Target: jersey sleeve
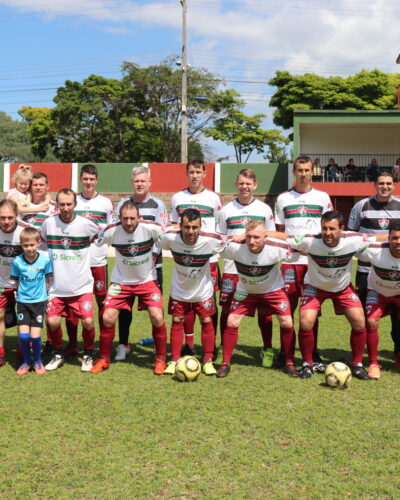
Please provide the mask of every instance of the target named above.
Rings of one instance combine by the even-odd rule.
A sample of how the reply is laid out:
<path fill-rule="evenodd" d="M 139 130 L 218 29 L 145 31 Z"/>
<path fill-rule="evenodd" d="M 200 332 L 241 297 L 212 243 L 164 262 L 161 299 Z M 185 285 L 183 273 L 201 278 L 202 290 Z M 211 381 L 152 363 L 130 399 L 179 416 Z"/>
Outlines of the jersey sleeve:
<path fill-rule="evenodd" d="M 176 203 L 176 199 L 175 195 L 174 195 L 171 200 L 171 215 L 170 219 L 172 223 L 178 224 L 179 222 L 179 215 L 177 211 Z"/>
<path fill-rule="evenodd" d="M 155 216 L 155 222 L 156 222 L 161 225 L 162 230 L 166 228 L 168 224 L 168 216 L 165 204 L 162 200 L 158 200 L 158 205 L 157 210 Z"/>
<path fill-rule="evenodd" d="M 329 194 L 324 192 L 324 197 L 322 205 L 322 212 L 323 214 L 329 211 L 333 210 L 333 207 Z"/>
<path fill-rule="evenodd" d="M 350 213 L 348 225 L 348 229 L 354 231 L 358 231 L 360 227 L 361 223 L 361 204 L 359 201 L 352 209 Z"/>
<path fill-rule="evenodd" d="M 279 196 L 278 197 L 275 204 L 275 211 L 274 209 L 275 215 L 275 224 L 285 225 L 285 221 L 282 203 Z"/>
<path fill-rule="evenodd" d="M 226 219 L 226 210 L 222 209 L 218 214 L 216 229 L 219 234 L 223 234 L 224 235 L 228 234 L 227 224 Z"/>
<path fill-rule="evenodd" d="M 48 276 L 53 274 L 53 270 L 52 261 L 49 259 L 48 259 L 45 265 L 45 276 Z"/>
<path fill-rule="evenodd" d="M 228 242 L 221 251 L 220 253 L 221 257 L 226 259 L 233 260 L 235 260 L 234 259 L 239 248 L 239 244 L 232 242 Z"/>
<path fill-rule="evenodd" d="M 155 245 L 161 250 L 169 250 L 170 248 L 170 236 L 169 238 L 170 233 L 166 232 L 167 233 L 161 233 L 155 242 Z"/>
<path fill-rule="evenodd" d="M 113 225 L 108 227 L 103 230 L 101 230 L 97 233 L 97 237 L 95 238 L 94 243 L 97 245 L 95 246 L 111 245 L 113 241 L 113 237 L 115 230 L 115 226 Z"/>
<path fill-rule="evenodd" d="M 265 204 L 266 206 L 266 223 L 265 223 L 267 232 L 268 231 L 274 231 L 276 230 L 275 219 L 271 209 L 269 206 L 270 205 Z"/>
<path fill-rule="evenodd" d="M 18 263 L 16 259 L 14 259 L 12 263 L 11 271 L 10 276 L 11 279 L 19 279 L 20 274 L 19 269 Z"/>
<path fill-rule="evenodd" d="M 107 226 L 111 224 L 113 222 L 114 218 L 114 208 L 112 202 L 112 201 L 107 198 L 108 201 L 107 206 L 108 204 L 106 215 L 106 220 Z"/>
<path fill-rule="evenodd" d="M 287 243 L 291 249 L 294 249 L 303 252 L 307 253 L 311 248 L 312 243 L 314 239 L 313 237 L 309 237 L 302 235 L 288 235 L 287 239 Z"/>

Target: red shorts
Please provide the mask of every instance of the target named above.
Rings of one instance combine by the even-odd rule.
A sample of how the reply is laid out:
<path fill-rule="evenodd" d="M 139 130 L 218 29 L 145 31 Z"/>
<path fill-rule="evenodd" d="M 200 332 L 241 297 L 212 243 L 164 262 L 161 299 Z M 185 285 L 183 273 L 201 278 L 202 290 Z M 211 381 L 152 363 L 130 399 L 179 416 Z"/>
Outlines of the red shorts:
<path fill-rule="evenodd" d="M 124 285 L 116 283 L 111 283 L 104 303 L 104 309 L 124 309 L 131 310 L 136 296 L 139 298 L 141 302 L 146 308 L 151 307 L 163 308 L 162 297 L 160 290 L 156 281 L 151 281 L 138 285 Z"/>
<path fill-rule="evenodd" d="M 60 316 L 67 317 L 92 318 L 94 313 L 93 310 L 93 293 L 87 293 L 79 296 L 67 297 L 55 297 L 48 301 L 46 312 L 47 317 L 56 317 Z"/>
<path fill-rule="evenodd" d="M 312 309 L 320 312 L 323 302 L 327 299 L 331 299 L 334 305 L 335 314 L 341 314 L 344 310 L 356 308 L 358 309 L 362 308 L 361 302 L 352 285 L 339 292 L 330 292 L 319 289 L 309 284 L 304 285 L 304 290 L 300 305 L 300 310 Z"/>
<path fill-rule="evenodd" d="M 168 313 L 175 317 L 184 316 L 190 312 L 190 311 L 194 311 L 200 318 L 213 316 L 215 311 L 215 307 L 214 298 L 212 297 L 206 300 L 199 302 L 185 302 L 174 299 L 170 296 L 168 307 Z"/>
<path fill-rule="evenodd" d="M 285 286 L 286 291 L 289 297 L 295 297 L 297 298 L 302 296 L 304 285 L 304 277 L 308 269 L 308 264 L 287 264 L 283 263 L 281 266 L 281 271 Z"/>
<path fill-rule="evenodd" d="M 221 279 L 220 270 L 218 264 L 218 262 L 210 262 L 210 270 L 214 288 L 214 292 L 219 290 L 220 289 L 220 285 Z"/>
<path fill-rule="evenodd" d="M 0 309 L 4 309 L 8 307 L 8 305 L 14 305 L 15 303 L 15 289 L 3 289 L 2 293 L 0 295 Z"/>
<path fill-rule="evenodd" d="M 379 319 L 388 315 L 395 311 L 399 319 L 400 317 L 400 295 L 389 297 L 384 296 L 380 294 L 374 290 L 369 289 L 367 294 L 366 303 L 366 314 L 367 318 Z"/>
<path fill-rule="evenodd" d="M 108 278 L 108 272 L 107 266 L 101 266 L 99 267 L 91 267 L 91 270 L 94 281 L 93 294 L 99 296 L 103 296 L 107 294 Z"/>
<path fill-rule="evenodd" d="M 232 301 L 230 309 L 230 312 L 236 314 L 249 316 L 253 317 L 257 309 L 261 307 L 264 313 L 268 315 L 290 316 L 291 312 L 290 303 L 287 295 L 284 289 L 279 289 L 273 292 L 264 294 L 246 294 L 242 292 L 236 292 Z"/>
<path fill-rule="evenodd" d="M 220 294 L 219 305 L 229 308 L 233 298 L 239 278 L 237 274 L 224 273 L 222 278 L 222 282 Z"/>

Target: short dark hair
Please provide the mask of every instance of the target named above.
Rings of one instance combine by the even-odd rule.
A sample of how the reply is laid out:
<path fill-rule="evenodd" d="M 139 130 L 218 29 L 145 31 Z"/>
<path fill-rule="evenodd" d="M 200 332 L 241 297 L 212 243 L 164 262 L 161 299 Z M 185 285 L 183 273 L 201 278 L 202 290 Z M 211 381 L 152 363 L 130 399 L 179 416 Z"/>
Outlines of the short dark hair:
<path fill-rule="evenodd" d="M 307 155 L 300 155 L 294 160 L 293 167 L 293 172 L 296 168 L 298 163 L 299 164 L 304 164 L 309 163 L 313 164 L 312 159 Z"/>
<path fill-rule="evenodd" d="M 376 176 L 374 180 L 374 184 L 375 183 L 377 182 L 379 177 L 390 177 L 394 183 L 394 176 L 392 172 L 388 170 L 382 170 L 384 171 L 380 171 Z"/>
<path fill-rule="evenodd" d="M 86 164 L 82 166 L 80 173 L 80 178 L 82 177 L 84 173 L 91 175 L 95 175 L 97 179 L 98 175 L 98 170 L 96 166 L 92 164 Z"/>
<path fill-rule="evenodd" d="M 331 211 L 326 212 L 322 215 L 321 219 L 321 223 L 324 221 L 329 222 L 335 219 L 338 220 L 339 225 L 340 227 L 344 226 L 344 219 L 343 214 L 339 211 L 335 210 L 331 210 Z"/>
<path fill-rule="evenodd" d="M 121 216 L 122 210 L 126 208 L 129 209 L 135 208 L 138 216 L 139 214 L 139 210 L 138 206 L 134 202 L 129 199 L 128 198 L 121 206 L 119 212 L 119 216 Z"/>
<path fill-rule="evenodd" d="M 56 196 L 56 201 L 58 204 L 58 198 L 60 194 L 68 195 L 72 195 L 74 197 L 74 201 L 76 205 L 76 194 L 72 189 L 68 188 L 61 188 L 63 189 L 59 190 Z"/>
<path fill-rule="evenodd" d="M 18 206 L 16 202 L 11 199 L 5 199 L 1 201 L 0 202 L 0 209 L 4 207 L 4 206 L 8 206 L 15 214 L 17 217 L 18 215 Z"/>
<path fill-rule="evenodd" d="M 202 220 L 201 219 L 201 216 L 200 211 L 194 208 L 188 208 L 184 210 L 184 211 L 181 215 L 180 221 L 182 224 L 183 218 L 186 218 L 188 222 L 192 222 L 198 219 Z"/>
<path fill-rule="evenodd" d="M 188 170 L 190 166 L 192 166 L 198 168 L 202 168 L 203 172 L 204 171 L 206 170 L 205 166 L 204 161 L 199 159 L 195 159 L 188 162 L 186 166 L 186 171 Z"/>
<path fill-rule="evenodd" d="M 393 231 L 400 231 L 400 222 L 396 220 L 392 220 L 389 225 L 389 234 Z"/>
<path fill-rule="evenodd" d="M 48 177 L 45 173 L 41 172 L 37 172 L 32 175 L 32 180 L 35 179 L 45 179 L 47 185 L 48 183 Z"/>

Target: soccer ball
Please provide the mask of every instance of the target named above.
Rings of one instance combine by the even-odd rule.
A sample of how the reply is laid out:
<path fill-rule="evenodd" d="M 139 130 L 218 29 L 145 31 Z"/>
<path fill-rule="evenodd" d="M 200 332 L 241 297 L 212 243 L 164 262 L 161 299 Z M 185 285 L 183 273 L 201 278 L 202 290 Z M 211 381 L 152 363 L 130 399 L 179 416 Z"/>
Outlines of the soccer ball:
<path fill-rule="evenodd" d="M 177 362 L 175 370 L 175 375 L 177 379 L 183 382 L 185 381 L 190 382 L 188 381 L 193 381 L 197 379 L 201 372 L 201 367 L 200 363 L 196 357 L 190 356 L 185 356 L 180 358 Z"/>
<path fill-rule="evenodd" d="M 350 368 L 345 364 L 341 362 L 333 362 L 327 366 L 325 373 L 326 384 L 334 388 L 344 389 L 348 387 L 348 386 L 351 381 L 352 377 Z"/>

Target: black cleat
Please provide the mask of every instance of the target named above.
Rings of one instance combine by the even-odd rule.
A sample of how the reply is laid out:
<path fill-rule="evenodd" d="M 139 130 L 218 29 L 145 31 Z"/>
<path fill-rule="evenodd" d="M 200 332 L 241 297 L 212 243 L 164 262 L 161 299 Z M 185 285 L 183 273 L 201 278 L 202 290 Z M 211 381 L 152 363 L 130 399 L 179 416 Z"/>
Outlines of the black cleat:
<path fill-rule="evenodd" d="M 297 378 L 299 377 L 299 373 L 298 373 L 293 364 L 285 364 L 282 371 L 292 378 Z"/>
<path fill-rule="evenodd" d="M 218 370 L 216 376 L 218 378 L 223 378 L 227 377 L 230 372 L 231 368 L 231 366 L 227 364 L 222 364 Z"/>
<path fill-rule="evenodd" d="M 184 344 L 181 349 L 180 355 L 181 357 L 186 356 L 196 356 L 196 352 L 194 348 L 191 348 L 188 344 Z"/>
<path fill-rule="evenodd" d="M 50 341 L 47 340 L 43 346 L 42 350 L 42 354 L 44 355 L 53 353 L 54 350 L 53 345 Z"/>
<path fill-rule="evenodd" d="M 286 359 L 285 354 L 281 351 L 279 351 L 279 352 L 276 356 L 274 363 L 274 367 L 278 369 L 280 369 L 284 368 L 286 363 Z"/>
<path fill-rule="evenodd" d="M 327 364 L 326 363 L 322 361 L 320 362 L 315 362 L 314 360 L 312 367 L 314 373 L 317 373 L 324 374 L 326 370 L 327 366 Z"/>
<path fill-rule="evenodd" d="M 371 380 L 367 373 L 363 367 L 361 363 L 358 364 L 354 366 L 351 366 L 352 375 L 356 378 L 362 380 Z"/>
<path fill-rule="evenodd" d="M 313 373 L 313 369 L 307 362 L 303 363 L 302 367 L 299 373 L 299 378 L 304 379 L 306 379 L 312 377 Z"/>

